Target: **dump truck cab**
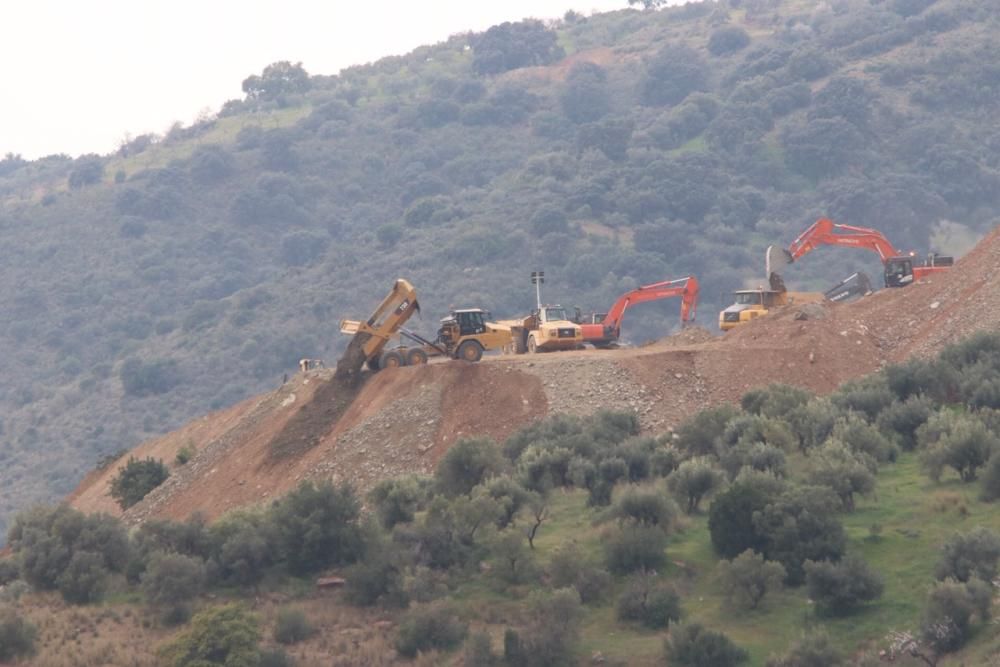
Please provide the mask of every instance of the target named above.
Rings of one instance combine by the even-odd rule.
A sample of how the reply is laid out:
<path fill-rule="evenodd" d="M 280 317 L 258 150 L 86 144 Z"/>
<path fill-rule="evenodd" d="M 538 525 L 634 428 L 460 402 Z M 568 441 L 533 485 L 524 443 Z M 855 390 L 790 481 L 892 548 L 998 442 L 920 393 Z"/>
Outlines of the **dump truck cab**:
<path fill-rule="evenodd" d="M 721 330 L 726 331 L 767 313 L 769 309 L 785 304 L 784 298 L 786 293 L 763 288 L 739 290 L 734 292 L 734 302 L 720 313 L 719 325 Z"/>
<path fill-rule="evenodd" d="M 791 292 L 759 287 L 755 289 L 738 290 L 734 292 L 734 303 L 719 313 L 719 325 L 721 330 L 726 331 L 766 314 L 772 309 L 787 305 L 811 303 L 823 301 L 825 296 L 821 293 L 805 292 Z"/>
<path fill-rule="evenodd" d="M 570 320 L 566 309 L 559 305 L 544 305 L 534 311 L 525 321 L 526 328 L 525 349 L 529 352 L 575 349 L 581 346 L 583 342 L 583 332 L 580 325 Z"/>

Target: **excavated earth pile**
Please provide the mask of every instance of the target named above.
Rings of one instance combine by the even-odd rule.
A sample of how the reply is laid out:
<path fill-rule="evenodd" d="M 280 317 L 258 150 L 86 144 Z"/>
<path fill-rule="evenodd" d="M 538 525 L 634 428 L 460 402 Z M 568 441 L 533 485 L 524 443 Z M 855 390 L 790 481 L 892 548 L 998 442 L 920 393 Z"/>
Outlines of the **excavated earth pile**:
<path fill-rule="evenodd" d="M 355 368 L 301 373 L 274 392 L 195 421 L 178 431 L 140 445 L 130 454 L 161 459 L 171 467 L 171 478 L 123 515 L 132 523 L 156 516 L 182 519 L 197 511 L 212 519 L 230 509 L 267 502 L 307 479 L 351 481 L 362 493 L 382 479 L 404 473 L 430 473 L 444 452 L 459 438 L 484 436 L 499 440 L 532 421 L 552 413 L 589 414 L 599 409 L 627 410 L 637 414 L 645 431 L 663 432 L 701 408 L 738 399 L 750 388 L 780 381 L 825 394 L 845 382 L 914 355 L 929 355 L 975 331 L 1000 327 L 1000 278 L 993 269 L 1000 264 L 1000 232 L 993 232 L 950 271 L 903 289 L 883 290 L 854 303 L 807 309 L 788 307 L 717 337 L 702 329 L 687 329 L 678 335 L 637 348 L 489 357 L 477 364 L 443 360 L 424 366 L 387 369 L 373 375 Z M 125 462 L 125 458 L 87 476 L 69 501 L 82 510 L 121 513 L 108 495 L 110 481 Z M 196 453 L 186 465 L 175 464 L 176 453 L 185 447 Z"/>

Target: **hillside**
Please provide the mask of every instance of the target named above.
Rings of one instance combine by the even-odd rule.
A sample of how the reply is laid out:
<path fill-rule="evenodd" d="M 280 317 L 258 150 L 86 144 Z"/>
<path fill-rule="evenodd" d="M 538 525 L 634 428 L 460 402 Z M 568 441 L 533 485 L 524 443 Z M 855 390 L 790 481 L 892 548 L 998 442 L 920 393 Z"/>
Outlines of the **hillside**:
<path fill-rule="evenodd" d="M 169 479 L 124 513 L 108 498 L 109 484 L 125 459 L 90 474 L 69 499 L 75 509 L 119 515 L 132 529 L 132 553 L 141 558 L 147 541 L 208 563 L 222 579 L 191 603 L 204 613 L 232 601 L 252 606 L 264 648 L 300 665 L 402 665 L 468 664 L 477 640 L 491 647 L 492 665 L 606 664 L 662 665 L 663 647 L 696 623 L 723 633 L 748 653 L 744 664 L 763 666 L 805 637 L 820 641 L 837 666 L 878 664 L 892 632 L 920 630 L 935 591 L 955 592 L 961 584 L 934 582 L 956 534 L 992 531 L 996 552 L 967 554 L 997 564 L 1000 536 L 995 500 L 1000 494 L 997 370 L 997 281 L 988 269 L 1000 256 L 997 228 L 949 271 L 901 290 L 885 290 L 854 303 L 782 310 L 718 338 L 694 328 L 641 348 L 490 357 L 475 365 L 453 360 L 371 374 L 342 416 L 332 419 L 331 372 L 322 370 L 296 374 L 280 389 L 202 418 L 133 450 L 132 456 L 160 458 L 172 467 Z M 761 530 L 757 513 L 721 531 L 712 528 L 724 499 L 756 485 L 772 498 L 767 513 L 805 503 L 813 518 L 787 516 L 775 525 L 795 535 L 790 552 L 765 543 L 762 553 L 790 568 L 805 558 L 862 559 L 880 581 L 875 599 L 836 612 L 802 580 L 776 584 L 753 609 L 728 596 L 723 571 L 726 556 L 719 535 L 746 537 L 747 524 Z M 26 593 L 17 609 L 40 628 L 38 664 L 66 664 L 67 652 L 96 664 L 159 664 L 153 652 L 198 627 L 198 617 L 174 630 L 162 617 L 146 586 L 129 588 L 129 574 L 109 578 L 110 598 L 101 605 L 67 606 L 53 593 Z M 364 493 L 373 548 L 362 565 L 328 564 L 316 573 L 346 577 L 346 592 L 313 590 L 312 581 L 288 576 L 270 521 L 305 482 L 349 484 Z M 622 516 L 628 498 L 657 496 L 665 503 L 683 466 L 706 460 L 726 471 L 729 480 L 692 512 L 667 504 L 665 523 L 640 529 L 659 537 L 651 555 L 657 575 L 635 575 L 636 563 L 616 561 L 613 546 L 639 527 Z M 964 479 L 948 468 L 934 472 L 930 455 L 958 422 L 979 424 L 988 452 L 977 462 L 981 475 Z M 989 664 L 999 649 L 987 612 L 971 612 L 963 639 L 934 655 L 935 665 Z M 508 524 L 482 526 L 463 539 L 465 526 L 499 511 L 485 500 L 508 484 L 523 484 L 544 501 L 540 531 L 524 544 L 536 505 L 515 509 Z M 623 602 L 637 584 L 676 595 L 681 622 L 649 627 L 623 616 Z M 830 453 L 847 446 L 870 471 L 850 502 L 830 493 L 859 472 L 820 475 Z M 508 636 L 513 628 L 528 643 L 558 635 L 564 623 L 577 629 L 571 643 L 546 647 L 553 661 L 514 659 Z M 475 459 L 455 458 L 456 450 L 493 449 L 496 478 L 463 494 L 445 486 L 476 472 Z M 572 472 L 586 456 L 600 462 L 619 461 L 624 476 L 601 502 L 593 482 Z M 317 631 L 288 647 L 272 641 L 290 609 L 304 615 Z M 413 619 L 432 619 L 419 636 L 435 637 L 411 661 L 403 643 Z M 578 602 L 540 624 L 539 605 L 554 604 L 569 584 Z M 770 456 L 742 464 L 774 474 L 735 473 L 734 460 L 758 450 Z M 461 649 L 438 625 L 444 617 L 470 636 Z M 224 542 L 247 520 L 256 543 Z M 249 566 L 254 586 L 226 584 L 227 578 Z M 412 490 L 413 497 L 368 493 L 376 487 Z M 17 547 L 38 555 L 46 543 L 20 539 Z M 580 415 L 580 420 L 536 420 L 556 413 Z M 736 402 L 729 411 L 698 412 L 707 406 Z M 953 346 L 955 340 L 986 331 L 993 334 Z M 797 385 L 811 392 L 771 386 L 772 381 Z M 192 454 L 183 465 L 175 460 L 182 447 Z M 901 655 L 894 664 L 924 664 Z M 599 408 L 619 412 L 588 418 Z M 300 510 L 294 523 L 309 524 Z"/>
<path fill-rule="evenodd" d="M 725 292 L 759 276 L 761 251 L 770 242 L 788 240 L 819 214 L 879 228 L 905 248 L 950 250 L 987 231 L 997 217 L 997 73 L 990 52 L 1000 10 L 982 0 L 787 2 L 701 3 L 660 11 L 624 11 L 588 17 L 570 15 L 553 26 L 524 23 L 466 36 L 330 76 L 278 64 L 245 82 L 246 96 L 190 127 L 175 126 L 164 137 L 136 137 L 114 155 L 0 160 L 0 230 L 6 251 L 0 270 L 0 306 L 7 324 L 0 333 L 0 372 L 7 381 L 0 392 L 0 522 L 15 508 L 69 491 L 99 459 L 276 386 L 300 357 L 335 358 L 343 343 L 335 329 L 339 317 L 365 313 L 399 274 L 418 285 L 430 329 L 450 304 L 487 307 L 500 317 L 524 311 L 532 304 L 527 271 L 545 268 L 548 298 L 601 311 L 619 293 L 637 284 L 694 273 L 703 282 L 702 320 L 710 327 Z M 805 288 L 821 287 L 861 267 L 873 271 L 870 258 L 830 250 L 787 276 Z M 627 335 L 634 342 L 660 337 L 676 324 L 671 305 L 630 312 Z"/>

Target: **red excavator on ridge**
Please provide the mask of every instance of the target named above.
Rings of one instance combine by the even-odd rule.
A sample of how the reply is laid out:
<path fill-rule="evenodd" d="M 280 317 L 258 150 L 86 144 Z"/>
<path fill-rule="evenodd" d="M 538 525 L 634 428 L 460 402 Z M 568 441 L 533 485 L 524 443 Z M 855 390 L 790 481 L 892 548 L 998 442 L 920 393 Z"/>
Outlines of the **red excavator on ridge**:
<path fill-rule="evenodd" d="M 903 287 L 929 275 L 948 269 L 953 265 L 954 258 L 931 253 L 923 260 L 914 253 L 904 253 L 897 250 L 882 233 L 877 230 L 835 223 L 827 218 L 821 218 L 794 240 L 788 249 L 768 246 L 766 258 L 766 270 L 772 289 L 783 292 L 784 284 L 780 272 L 783 268 L 819 246 L 828 245 L 863 248 L 877 253 L 883 263 L 885 287 Z"/>
<path fill-rule="evenodd" d="M 584 322 L 577 311 L 577 319 L 581 324 L 583 331 L 583 341 L 599 348 L 607 348 L 615 345 L 620 337 L 622 320 L 625 312 L 631 305 L 678 296 L 682 296 L 681 311 L 681 321 L 683 326 L 694 319 L 699 289 L 698 282 L 692 275 L 684 278 L 656 283 L 639 287 L 624 294 L 617 299 L 607 313 L 595 313 L 589 317 L 590 322 Z"/>

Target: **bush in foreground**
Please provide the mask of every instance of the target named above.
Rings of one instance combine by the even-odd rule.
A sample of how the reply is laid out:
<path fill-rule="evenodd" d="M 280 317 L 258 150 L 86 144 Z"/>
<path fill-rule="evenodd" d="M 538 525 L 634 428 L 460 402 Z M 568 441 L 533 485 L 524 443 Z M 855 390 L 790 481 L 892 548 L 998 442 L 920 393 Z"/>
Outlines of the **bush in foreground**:
<path fill-rule="evenodd" d="M 625 574 L 638 571 L 657 571 L 666 563 L 666 537 L 661 529 L 640 525 L 628 525 L 609 535 L 605 540 L 604 548 L 607 567 L 612 573 Z"/>
<path fill-rule="evenodd" d="M 747 651 L 736 645 L 724 634 L 710 630 L 697 623 L 689 623 L 675 627 L 664 644 L 667 663 L 673 667 L 734 667 L 747 661 L 749 657 Z"/>
<path fill-rule="evenodd" d="M 669 627 L 670 623 L 678 621 L 681 616 L 680 598 L 674 589 L 666 583 L 658 580 L 655 575 L 639 574 L 631 582 L 619 598 L 617 606 L 617 619 L 628 621 L 637 621 L 650 628 L 657 629 Z"/>
<path fill-rule="evenodd" d="M 1000 559 L 1000 537 L 994 531 L 981 527 L 963 534 L 956 534 L 942 546 L 942 557 L 935 568 L 935 576 L 940 580 L 951 578 L 964 583 L 975 577 L 985 581 L 990 581 L 996 576 L 998 559 Z"/>
<path fill-rule="evenodd" d="M 727 599 L 744 608 L 756 609 L 766 594 L 770 591 L 780 589 L 786 576 L 785 568 L 779 563 L 767 561 L 760 555 L 749 549 L 731 561 L 722 561 L 719 565 L 721 583 Z"/>
<path fill-rule="evenodd" d="M 788 650 L 783 656 L 770 658 L 766 663 L 766 667 L 841 667 L 846 664 L 843 653 L 831 643 L 829 636 L 824 633 L 818 632 L 805 636 L 791 645 Z"/>
<path fill-rule="evenodd" d="M 35 641 L 37 634 L 37 628 L 15 609 L 7 606 L 1 606 L 0 611 L 0 662 L 11 661 L 15 659 L 32 655 L 35 649 Z"/>
<path fill-rule="evenodd" d="M 162 461 L 151 458 L 140 460 L 130 456 L 127 463 L 111 481 L 111 495 L 123 510 L 127 509 L 141 501 L 147 494 L 165 481 L 169 476 L 169 471 Z"/>
<path fill-rule="evenodd" d="M 298 609 L 284 608 L 278 611 L 274 630 L 274 640 L 282 644 L 294 644 L 309 638 L 317 631 L 304 612 Z"/>
<path fill-rule="evenodd" d="M 807 561 L 805 565 L 806 578 L 810 598 L 825 609 L 834 614 L 846 613 L 864 603 L 881 597 L 884 587 L 882 578 L 870 568 L 864 560 L 855 556 L 849 556 L 836 563 L 825 561 L 821 562 Z"/>
<path fill-rule="evenodd" d="M 160 664 L 170 667 L 188 667 L 194 665 L 226 665 L 232 667 L 256 667 L 260 659 L 258 623 L 255 616 L 239 605 L 232 604 L 207 609 L 195 615 L 186 630 L 159 650 Z"/>
<path fill-rule="evenodd" d="M 449 649 L 455 647 L 465 639 L 467 632 L 467 624 L 458 618 L 455 612 L 448 606 L 437 602 L 426 606 L 416 608 L 409 612 L 400 624 L 395 647 L 400 654 L 408 658 L 414 657 L 420 652 L 432 649 Z"/>

